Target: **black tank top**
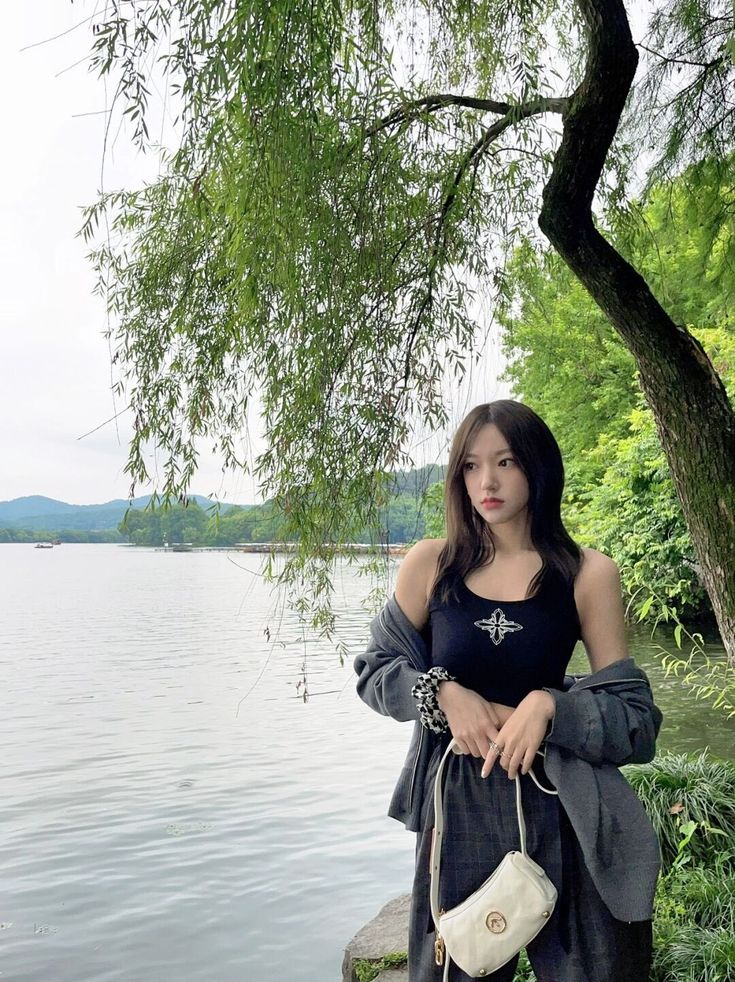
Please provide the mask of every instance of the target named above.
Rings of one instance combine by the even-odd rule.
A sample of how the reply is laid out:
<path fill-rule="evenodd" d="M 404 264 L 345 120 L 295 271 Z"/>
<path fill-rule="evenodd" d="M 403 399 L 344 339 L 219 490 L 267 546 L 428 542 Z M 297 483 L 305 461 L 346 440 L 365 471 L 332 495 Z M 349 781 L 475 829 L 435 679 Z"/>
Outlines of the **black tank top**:
<path fill-rule="evenodd" d="M 445 667 L 463 686 L 473 689 L 488 700 L 515 707 L 530 691 L 547 686 L 560 688 L 576 642 L 580 637 L 580 626 L 573 593 L 573 582 L 566 583 L 561 576 L 548 572 L 536 596 L 519 601 L 499 601 L 483 598 L 471 591 L 462 580 L 458 581 L 459 603 L 453 601 L 446 605 L 434 596 L 429 603 L 429 618 L 432 664 Z"/>

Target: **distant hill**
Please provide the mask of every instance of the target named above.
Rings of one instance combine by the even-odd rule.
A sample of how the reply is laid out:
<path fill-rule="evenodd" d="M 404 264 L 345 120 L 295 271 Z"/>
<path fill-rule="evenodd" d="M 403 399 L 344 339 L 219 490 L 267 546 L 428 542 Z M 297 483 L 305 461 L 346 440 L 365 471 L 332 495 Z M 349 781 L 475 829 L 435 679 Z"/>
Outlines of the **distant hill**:
<path fill-rule="evenodd" d="M 19 518 L 33 517 L 37 515 L 58 514 L 73 511 L 77 508 L 86 507 L 99 507 L 97 506 L 77 506 L 39 495 L 34 495 L 14 499 L 0 503 L 0 519 L 3 523 Z"/>
<path fill-rule="evenodd" d="M 63 530 L 96 531 L 113 530 L 117 528 L 128 508 L 143 509 L 150 503 L 151 495 L 142 496 L 133 500 L 132 504 L 126 499 L 116 499 L 102 504 L 76 505 L 39 495 L 33 495 L 0 502 L 0 528 L 20 530 L 58 532 Z M 394 476 L 394 494 L 407 495 L 418 501 L 430 485 L 443 480 L 445 466 L 431 464 L 414 470 L 396 472 Z M 216 503 L 203 496 L 191 495 L 190 499 L 195 500 L 203 510 L 211 509 Z M 237 505 L 220 503 L 220 513 L 225 514 L 233 507 L 250 508 L 254 505 Z"/>
<path fill-rule="evenodd" d="M 406 494 L 416 498 L 421 498 L 425 491 L 433 484 L 443 481 L 446 469 L 445 465 L 430 464 L 417 469 L 396 472 L 394 476 L 395 494 Z"/>
<path fill-rule="evenodd" d="M 107 530 L 116 529 L 128 508 L 144 509 L 151 499 L 151 495 L 138 497 L 131 503 L 126 499 L 116 499 L 102 504 L 76 505 L 37 495 L 33 495 L 0 502 L 0 528 L 24 530 L 47 530 L 51 531 L 70 530 Z M 190 497 L 205 510 L 213 507 L 216 503 L 204 496 L 192 495 Z M 232 507 L 254 507 L 250 505 L 237 506 L 220 503 L 220 510 L 223 515 Z"/>

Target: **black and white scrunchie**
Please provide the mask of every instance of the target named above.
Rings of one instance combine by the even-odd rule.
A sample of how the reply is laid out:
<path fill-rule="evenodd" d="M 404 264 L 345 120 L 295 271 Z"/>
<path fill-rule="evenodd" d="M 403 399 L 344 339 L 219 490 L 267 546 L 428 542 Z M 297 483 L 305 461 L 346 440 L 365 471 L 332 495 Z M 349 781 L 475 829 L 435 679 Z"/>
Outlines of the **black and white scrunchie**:
<path fill-rule="evenodd" d="M 438 704 L 438 689 L 441 681 L 455 681 L 454 677 L 444 668 L 440 666 L 434 666 L 426 672 L 420 675 L 412 688 L 411 693 L 417 702 L 420 721 L 423 726 L 435 733 L 444 733 L 448 728 L 448 722 L 445 714 Z"/>

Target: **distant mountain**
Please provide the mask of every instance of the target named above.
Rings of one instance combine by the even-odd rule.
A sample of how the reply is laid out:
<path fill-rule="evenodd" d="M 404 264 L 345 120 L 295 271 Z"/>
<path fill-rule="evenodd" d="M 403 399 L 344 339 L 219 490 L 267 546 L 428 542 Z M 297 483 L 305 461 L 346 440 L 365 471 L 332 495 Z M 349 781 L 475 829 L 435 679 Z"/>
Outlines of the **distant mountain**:
<path fill-rule="evenodd" d="M 116 499 L 102 504 L 76 505 L 38 495 L 33 495 L 0 502 L 0 528 L 23 530 L 58 532 L 64 530 L 102 531 L 116 529 L 128 508 L 143 509 L 149 504 L 152 496 L 142 496 L 133 500 L 132 504 L 126 499 Z M 394 494 L 399 495 L 408 495 L 418 500 L 430 485 L 443 480 L 445 466 L 432 464 L 418 469 L 395 472 L 394 477 Z M 194 500 L 205 510 L 212 508 L 216 503 L 203 496 L 191 495 L 190 499 Z M 223 515 L 233 507 L 250 508 L 254 505 L 237 505 L 220 503 L 220 511 Z"/>
<path fill-rule="evenodd" d="M 443 481 L 446 465 L 430 464 L 417 469 L 413 469 L 409 471 L 399 471 L 394 474 L 394 486 L 396 494 L 407 494 L 419 499 L 432 484 Z"/>
<path fill-rule="evenodd" d="M 37 495 L 33 495 L 0 502 L 0 527 L 16 529 L 57 531 L 64 530 L 103 530 L 116 529 L 129 507 L 144 509 L 151 499 L 151 495 L 138 497 L 131 503 L 126 499 L 116 499 L 102 504 L 76 505 Z M 216 503 L 203 496 L 191 495 L 190 499 L 194 500 L 205 510 L 213 507 Z M 223 515 L 233 507 L 253 507 L 249 505 L 235 506 L 231 504 L 220 503 L 220 510 Z"/>
<path fill-rule="evenodd" d="M 48 514 L 61 514 L 84 506 L 77 506 L 68 504 L 61 501 L 38 495 L 33 495 L 14 499 L 0 503 L 0 519 L 4 523 L 9 520 Z"/>

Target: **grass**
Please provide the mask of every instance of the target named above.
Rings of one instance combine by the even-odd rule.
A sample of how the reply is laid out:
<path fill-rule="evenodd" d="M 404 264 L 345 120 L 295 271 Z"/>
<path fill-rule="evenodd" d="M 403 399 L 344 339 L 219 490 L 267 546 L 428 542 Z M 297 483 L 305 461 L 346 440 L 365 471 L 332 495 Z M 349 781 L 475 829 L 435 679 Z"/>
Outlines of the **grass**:
<path fill-rule="evenodd" d="M 407 963 L 407 953 L 402 952 L 385 955 L 380 961 L 358 960 L 355 963 L 355 970 L 358 982 L 373 982 L 383 969 L 398 967 L 404 967 Z"/>
<path fill-rule="evenodd" d="M 705 752 L 698 755 L 662 754 L 653 763 L 625 768 L 625 773 L 644 804 L 661 841 L 663 865 L 656 892 L 654 912 L 654 955 L 651 982 L 735 982 L 735 763 L 718 760 Z"/>
<path fill-rule="evenodd" d="M 718 760 L 705 752 L 698 755 L 665 753 L 659 756 L 652 764 L 627 766 L 623 772 L 641 799 L 659 837 L 665 871 L 675 861 L 679 847 L 681 822 L 694 821 L 698 827 L 688 847 L 692 862 L 707 865 L 716 852 L 728 848 L 735 852 L 735 763 Z"/>

